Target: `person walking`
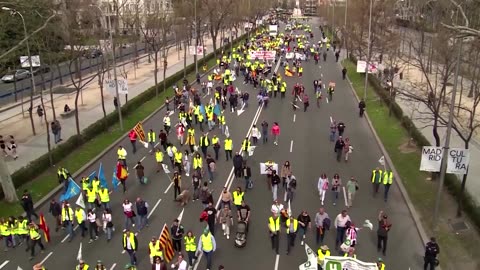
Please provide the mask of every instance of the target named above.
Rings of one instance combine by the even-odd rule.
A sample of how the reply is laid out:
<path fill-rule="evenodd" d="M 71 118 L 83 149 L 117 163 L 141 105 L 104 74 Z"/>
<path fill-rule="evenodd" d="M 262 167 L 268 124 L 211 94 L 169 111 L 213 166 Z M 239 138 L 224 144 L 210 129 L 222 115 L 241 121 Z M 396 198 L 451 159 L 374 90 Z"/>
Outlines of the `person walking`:
<path fill-rule="evenodd" d="M 74 218 L 74 213 L 72 209 L 68 203 L 64 203 L 62 208 L 61 209 L 61 221 L 63 228 L 65 228 L 68 237 L 68 241 L 71 242 L 73 238 L 74 234 L 73 228 Z M 78 223 L 80 227 L 80 220 L 82 221 L 84 220 L 82 215 L 81 219 L 77 219 L 77 223 Z M 84 233 L 82 229 L 82 238 L 84 234 Z"/>
<path fill-rule="evenodd" d="M 176 151 L 174 154 L 174 165 L 177 169 L 178 172 L 181 176 L 182 172 L 183 158 L 183 153 L 180 151 Z"/>
<path fill-rule="evenodd" d="M 127 199 L 125 199 L 122 205 L 123 211 L 125 218 L 125 229 L 129 229 L 130 225 L 134 227 L 135 225 L 135 221 L 134 219 L 136 215 L 133 209 L 133 204 Z"/>
<path fill-rule="evenodd" d="M 393 173 L 394 172 L 390 171 L 385 170 L 383 173 L 383 180 L 382 182 L 384 186 L 384 201 L 387 202 L 389 190 L 393 183 L 394 178 Z"/>
<path fill-rule="evenodd" d="M 108 242 L 111 240 L 113 231 L 114 229 L 114 225 L 112 221 L 112 216 L 111 211 L 108 207 L 107 209 L 105 209 L 102 215 L 103 228 L 106 235 L 107 241 Z"/>
<path fill-rule="evenodd" d="M 359 117 L 363 117 L 366 107 L 366 104 L 363 98 L 362 99 L 359 103 L 358 105 L 359 111 Z"/>
<path fill-rule="evenodd" d="M 243 163 L 244 161 L 242 156 L 237 152 L 236 153 L 232 160 L 233 161 L 234 173 L 235 177 L 238 178 L 242 177 L 242 173 Z"/>
<path fill-rule="evenodd" d="M 280 176 L 282 180 L 282 187 L 284 188 L 285 194 L 287 190 L 287 185 L 286 181 L 287 177 L 291 174 L 292 170 L 291 165 L 289 161 L 285 161 L 285 162 L 280 171 Z"/>
<path fill-rule="evenodd" d="M 269 230 L 271 242 L 272 250 L 276 250 L 275 251 L 278 256 L 279 252 L 279 244 L 280 224 L 280 218 L 278 214 L 272 213 L 272 216 L 270 217 L 269 218 L 267 226 Z"/>
<path fill-rule="evenodd" d="M 272 127 L 271 131 L 274 141 L 274 145 L 277 145 L 278 147 L 278 138 L 280 134 L 280 127 L 278 123 L 276 122 L 275 121 Z"/>
<path fill-rule="evenodd" d="M 77 207 L 75 210 L 75 218 L 79 228 L 80 229 L 82 238 L 86 236 L 85 235 L 88 229 L 87 228 L 86 223 L 87 217 L 85 212 L 82 207 Z M 73 227 L 71 230 L 71 236 L 69 240 L 70 241 L 72 240 L 73 236 Z M 69 204 L 66 205 L 69 207 Z"/>
<path fill-rule="evenodd" d="M 382 253 L 385 257 L 387 246 L 388 234 L 392 226 L 393 225 L 389 222 L 388 217 L 384 212 L 384 210 L 380 211 L 378 216 L 378 220 L 377 241 L 377 250 L 378 252 L 382 251 Z"/>
<path fill-rule="evenodd" d="M 210 140 L 207 133 L 204 133 L 200 138 L 199 143 L 200 141 L 200 147 L 203 154 L 204 158 L 206 158 L 208 147 L 210 144 Z"/>
<path fill-rule="evenodd" d="M 343 67 L 342 72 L 342 79 L 345 80 L 346 79 L 347 71 L 346 67 Z"/>
<path fill-rule="evenodd" d="M 60 204 L 54 199 L 52 199 L 50 203 L 49 209 L 49 213 L 54 217 L 56 225 L 55 231 L 58 232 L 58 231 L 62 225 L 62 208 Z M 69 218 L 70 218 L 70 221 L 73 221 L 73 210 L 70 209 L 71 211 Z"/>
<path fill-rule="evenodd" d="M 181 175 L 177 172 L 179 171 L 175 171 L 173 175 L 173 180 L 172 178 L 173 183 L 174 195 L 174 201 L 178 200 L 177 199 L 177 197 L 181 192 Z"/>
<path fill-rule="evenodd" d="M 179 252 L 183 251 L 182 250 L 182 241 L 184 233 L 185 233 L 183 225 L 180 224 L 178 219 L 175 219 L 170 229 L 170 233 L 171 233 L 174 251 Z"/>
<path fill-rule="evenodd" d="M 145 180 L 144 169 L 145 169 L 141 162 L 139 160 L 136 165 L 132 168 L 134 168 L 136 172 L 137 181 L 138 180 L 141 185 L 145 184 Z"/>
<path fill-rule="evenodd" d="M 263 141 L 264 144 L 268 142 L 268 137 L 269 125 L 267 121 L 266 123 L 265 119 L 261 124 L 262 131 Z"/>
<path fill-rule="evenodd" d="M 218 218 L 218 222 L 221 224 L 223 232 L 227 239 L 229 239 L 230 232 L 230 228 L 233 224 L 233 221 L 232 212 L 228 205 L 224 205 L 224 206 L 220 211 L 219 217 Z"/>
<path fill-rule="evenodd" d="M 87 214 L 87 218 L 89 225 L 88 229 L 89 231 L 90 239 L 88 243 L 93 243 L 94 240 L 98 240 L 98 228 L 96 220 L 96 213 L 92 210 L 94 209 L 89 209 Z"/>
<path fill-rule="evenodd" d="M 333 142 L 335 141 L 337 129 L 337 125 L 335 120 L 331 119 L 330 128 L 330 141 Z"/>
<path fill-rule="evenodd" d="M 38 245 L 40 247 L 41 251 L 41 253 L 43 253 L 45 249 L 44 245 L 42 244 L 41 237 L 38 226 L 33 222 L 30 222 L 29 229 L 30 246 L 28 247 L 30 250 L 30 256 L 29 260 L 31 260 L 34 258 L 35 254 L 35 247 Z"/>
<path fill-rule="evenodd" d="M 220 146 L 220 142 L 219 138 L 215 135 L 214 135 L 211 141 L 214 151 L 215 155 L 215 160 L 218 161 L 219 155 Z"/>
<path fill-rule="evenodd" d="M 376 167 L 372 172 L 371 177 L 371 181 L 373 189 L 373 198 L 374 196 L 375 198 L 379 191 L 380 184 L 382 180 L 382 170 L 379 169 L 379 167 Z"/>
<path fill-rule="evenodd" d="M 278 187 L 281 182 L 280 178 L 276 171 L 277 170 L 273 170 L 272 172 L 271 179 L 271 189 L 272 193 L 273 201 L 276 201 L 278 196 Z"/>
<path fill-rule="evenodd" d="M 32 220 L 32 216 L 35 216 L 37 220 L 39 218 L 37 214 L 35 213 L 33 200 L 30 193 L 25 189 L 22 196 L 21 201 L 21 205 L 23 209 L 26 213 L 26 215 L 28 222 L 31 222 Z"/>
<path fill-rule="evenodd" d="M 297 186 L 297 181 L 295 176 L 291 173 L 286 178 L 287 187 L 286 191 L 284 195 L 284 200 L 285 202 L 289 202 L 293 201 L 294 195 L 295 197 L 295 193 Z"/>
<path fill-rule="evenodd" d="M 342 185 L 342 183 L 340 177 L 338 173 L 335 173 L 332 180 L 333 204 L 335 206 L 337 201 L 339 197 L 340 189 Z"/>
<path fill-rule="evenodd" d="M 137 133 L 132 129 L 129 133 L 128 135 L 130 142 L 132 146 L 132 153 L 135 154 L 137 149 L 136 150 Z"/>
<path fill-rule="evenodd" d="M 342 137 L 343 136 L 339 136 L 336 142 L 335 143 L 334 150 L 336 154 L 337 163 L 341 161 L 342 154 L 344 150 L 345 146 L 345 143 Z"/>
<path fill-rule="evenodd" d="M 295 220 L 293 216 L 291 216 L 286 220 L 285 225 L 286 225 L 287 241 L 287 250 L 286 254 L 288 255 L 289 254 L 292 247 L 294 247 L 297 233 L 298 227 L 298 221 L 296 218 Z"/>
<path fill-rule="evenodd" d="M 301 240 L 301 244 L 303 247 L 306 236 L 306 234 L 308 229 L 311 229 L 311 220 L 310 216 L 306 210 L 303 210 L 299 216 L 297 218 L 299 225 L 299 231 L 300 235 L 299 236 Z"/>
<path fill-rule="evenodd" d="M 327 176 L 324 172 L 319 178 L 317 185 L 317 188 L 319 192 L 320 202 L 321 200 L 321 205 L 324 205 L 324 201 L 326 193 L 329 188 L 329 184 L 330 184 Z"/>
<path fill-rule="evenodd" d="M 331 256 L 331 253 L 328 246 L 326 245 L 321 245 L 317 252 L 317 258 L 318 268 L 319 270 L 323 270 L 323 266 L 325 258 Z"/>
<path fill-rule="evenodd" d="M 156 133 L 152 130 L 154 129 L 150 129 L 147 134 L 147 136 L 149 146 L 153 149 L 149 151 L 152 153 L 154 152 L 152 151 L 155 147 L 156 137 Z"/>
<path fill-rule="evenodd" d="M 194 261 L 197 259 L 196 254 L 197 247 L 196 244 L 196 238 L 191 230 L 190 229 L 184 237 L 185 250 L 187 254 L 188 258 L 188 263 L 190 267 L 193 267 L 194 265 Z"/>
<path fill-rule="evenodd" d="M 188 150 L 185 150 L 183 157 L 183 167 L 185 171 L 185 175 L 188 177 L 190 176 L 191 164 L 190 158 L 190 154 Z"/>
<path fill-rule="evenodd" d="M 347 208 L 351 208 L 353 206 L 353 202 L 355 197 L 355 195 L 359 187 L 358 188 L 358 183 L 354 177 L 351 177 L 349 181 L 348 181 L 346 185 L 347 193 L 347 201 L 348 203 Z"/>
<path fill-rule="evenodd" d="M 128 229 L 123 230 L 123 239 L 122 244 L 123 242 L 123 248 L 128 254 L 130 258 L 130 264 L 135 265 L 137 264 L 137 259 L 136 254 L 138 247 L 138 241 L 136 235 Z"/>
<path fill-rule="evenodd" d="M 256 146 L 258 142 L 258 139 L 261 138 L 261 134 L 256 125 L 253 125 L 252 127 L 251 134 L 252 142 L 254 146 Z"/>
<path fill-rule="evenodd" d="M 344 130 L 345 132 L 346 125 L 342 122 L 340 121 L 337 125 L 338 134 L 340 137 L 343 136 Z"/>
<path fill-rule="evenodd" d="M 351 223 L 351 219 L 347 212 L 347 210 L 341 210 L 343 211 L 339 214 L 338 214 L 334 222 L 334 223 L 336 230 L 336 250 L 338 250 L 339 246 L 342 244 L 345 239 L 345 235 L 347 227 L 347 222 Z"/>
<path fill-rule="evenodd" d="M 205 228 L 198 242 L 197 249 L 198 252 L 202 252 L 205 257 L 207 261 L 207 264 L 206 269 L 209 270 L 212 268 L 213 253 L 215 252 L 216 248 L 216 243 L 215 238 L 210 232 L 208 228 Z"/>
<path fill-rule="evenodd" d="M 140 232 L 144 227 L 148 227 L 149 226 L 148 221 L 148 213 L 149 205 L 146 201 L 139 197 L 138 197 L 135 202 L 137 213 L 137 217 L 138 231 Z"/>
<path fill-rule="evenodd" d="M 324 239 L 325 237 L 326 231 L 330 229 L 331 221 L 330 217 L 329 217 L 328 213 L 325 212 L 324 208 L 320 208 L 318 212 L 317 212 L 315 216 L 316 236 L 316 243 L 319 244 L 323 244 Z"/>
<path fill-rule="evenodd" d="M 347 138 L 345 138 L 344 143 L 345 160 L 345 162 L 348 162 L 350 154 L 353 152 L 353 147 L 350 142 L 350 140 L 347 136 Z"/>
<path fill-rule="evenodd" d="M 208 227 L 210 231 L 210 232 L 213 236 L 215 233 L 216 218 L 217 214 L 217 209 L 214 207 L 212 202 L 210 201 L 209 201 L 207 206 L 204 211 L 207 215 L 207 219 Z"/>
<path fill-rule="evenodd" d="M 161 250 L 160 241 L 161 240 L 154 238 L 156 237 L 152 237 L 152 238 L 148 245 L 149 256 L 150 258 L 150 263 L 153 264 L 156 262 L 156 258 L 160 258 L 163 257 L 163 251 Z"/>
<path fill-rule="evenodd" d="M 431 237 L 429 242 L 427 243 L 425 247 L 424 266 L 424 270 L 431 269 L 429 270 L 434 270 L 437 264 L 437 257 L 440 252 L 440 248 L 436 241 L 436 237 Z"/>
<path fill-rule="evenodd" d="M 227 136 L 224 141 L 224 146 L 226 157 L 226 161 L 228 161 L 230 156 L 230 159 L 232 159 L 233 143 L 232 139 L 228 136 Z"/>
<path fill-rule="evenodd" d="M 253 187 L 253 182 L 251 179 L 252 174 L 251 169 L 248 165 L 246 161 L 244 161 L 243 164 L 243 173 L 245 180 L 245 191 L 248 189 L 252 189 Z"/>
<path fill-rule="evenodd" d="M 225 204 L 226 205 L 230 208 L 231 208 L 232 196 L 232 195 L 226 186 L 224 189 L 221 195 L 220 205 L 219 206 L 219 210 L 224 208 Z"/>
<path fill-rule="evenodd" d="M 245 192 L 243 191 L 242 190 L 240 186 L 238 186 L 236 190 L 233 193 L 233 202 L 237 209 L 238 210 L 241 205 L 242 200 L 243 202 Z"/>

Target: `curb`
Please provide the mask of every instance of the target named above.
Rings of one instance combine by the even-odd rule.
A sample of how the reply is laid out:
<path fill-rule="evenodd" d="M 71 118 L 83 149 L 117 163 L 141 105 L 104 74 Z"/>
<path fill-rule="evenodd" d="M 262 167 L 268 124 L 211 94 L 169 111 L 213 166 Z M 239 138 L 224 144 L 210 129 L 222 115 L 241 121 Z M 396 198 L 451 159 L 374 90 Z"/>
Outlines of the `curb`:
<path fill-rule="evenodd" d="M 421 225 L 420 217 L 413 204 L 408 194 L 402 181 L 400 176 L 396 170 L 390 157 L 374 128 L 373 124 L 369 118 L 368 114 L 366 110 L 364 115 L 367 122 L 375 138 L 375 140 L 386 160 L 386 161 L 392 170 L 397 181 L 395 181 L 397 187 L 398 187 L 403 198 L 406 203 L 410 213 L 414 221 L 419 235 L 424 244 L 428 242 L 429 238 L 422 224 Z M 358 103 L 360 99 L 357 94 L 353 87 L 347 74 L 347 80 L 350 85 L 350 88 L 355 97 Z M 435 268 L 440 270 L 442 269 L 438 266 Z"/>

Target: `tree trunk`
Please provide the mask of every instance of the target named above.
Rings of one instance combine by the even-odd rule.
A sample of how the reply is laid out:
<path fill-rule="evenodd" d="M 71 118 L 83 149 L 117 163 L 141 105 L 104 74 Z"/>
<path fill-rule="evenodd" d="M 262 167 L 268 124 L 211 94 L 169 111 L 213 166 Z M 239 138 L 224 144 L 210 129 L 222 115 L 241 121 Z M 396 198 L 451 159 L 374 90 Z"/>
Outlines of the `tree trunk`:
<path fill-rule="evenodd" d="M 98 76 L 98 82 L 100 90 L 101 98 L 101 104 L 104 117 L 105 119 L 106 115 L 105 102 L 104 98 L 104 94 L 103 89 L 104 91 L 103 84 L 105 77 L 105 75 L 104 62 L 101 63 L 102 67 L 103 68 L 99 69 Z"/>
<path fill-rule="evenodd" d="M 47 117 L 47 113 L 44 113 L 43 118 L 44 116 L 44 121 L 46 130 L 47 138 L 47 151 L 49 158 L 50 166 L 53 166 L 53 159 L 51 151 L 50 135 L 49 128 L 49 123 Z M 41 106 L 44 107 L 44 101 L 42 93 L 40 96 Z"/>
<path fill-rule="evenodd" d="M 186 78 L 187 74 L 186 75 L 187 59 L 187 45 L 186 43 L 184 46 L 184 70 L 183 68 L 184 74 L 184 78 Z M 189 42 L 187 41 L 185 41 L 185 43 Z M 196 57 L 196 56 L 197 55 L 193 56 Z"/>
<path fill-rule="evenodd" d="M 440 147 L 440 143 L 441 143 L 439 134 L 438 133 L 438 115 L 434 114 L 434 118 L 433 121 L 434 121 L 432 129 L 433 134 L 435 141 L 435 145 L 436 147 Z"/>
<path fill-rule="evenodd" d="M 168 49 L 164 49 L 163 62 L 163 79 L 162 77 L 163 84 L 163 91 L 165 94 L 166 88 L 166 75 L 168 64 L 167 59 L 168 53 Z"/>
<path fill-rule="evenodd" d="M 4 158 L 3 156 L 0 156 L 0 177 L 2 189 L 5 197 L 5 201 L 9 202 L 10 203 L 17 202 L 18 198 L 15 187 L 12 180 L 11 176 Z"/>
<path fill-rule="evenodd" d="M 51 73 L 49 86 L 50 102 L 52 109 L 53 120 L 56 120 L 56 113 L 54 104 L 53 93 L 53 87 L 54 75 L 52 71 Z M 48 130 L 47 131 L 48 133 Z"/>
<path fill-rule="evenodd" d="M 63 76 L 61 70 L 60 64 L 58 63 L 56 64 L 59 77 L 60 83 L 61 84 L 63 84 Z"/>
<path fill-rule="evenodd" d="M 82 76 L 81 72 L 78 72 L 78 83 L 76 89 L 75 104 L 75 120 L 77 135 L 80 135 L 79 115 L 78 100 L 80 94 L 80 90 L 81 92 L 83 87 L 82 84 Z M 81 64 L 81 60 L 80 59 L 76 59 L 77 71 L 80 71 Z"/>
<path fill-rule="evenodd" d="M 456 215 L 457 217 L 461 217 L 462 213 L 463 203 L 464 197 L 464 193 L 467 179 L 468 175 L 468 167 L 467 170 L 465 174 L 463 175 L 460 192 L 458 195 L 458 206 Z M 468 140 L 464 142 L 465 144 L 465 149 L 469 149 L 469 140 Z"/>
<path fill-rule="evenodd" d="M 219 32 L 217 32 L 213 30 L 212 31 L 211 29 L 210 34 L 212 38 L 212 43 L 214 52 L 215 60 L 217 57 L 217 39 L 216 41 L 218 33 Z"/>

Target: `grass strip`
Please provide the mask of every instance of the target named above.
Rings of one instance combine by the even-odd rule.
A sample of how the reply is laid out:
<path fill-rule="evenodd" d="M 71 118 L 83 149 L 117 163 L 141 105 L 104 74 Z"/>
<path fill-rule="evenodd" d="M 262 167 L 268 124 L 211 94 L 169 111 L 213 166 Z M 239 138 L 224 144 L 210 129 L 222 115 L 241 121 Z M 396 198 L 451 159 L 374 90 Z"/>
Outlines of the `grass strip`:
<path fill-rule="evenodd" d="M 452 250 L 463 251 L 475 258 L 474 253 L 476 250 L 476 242 L 466 234 L 462 234 L 458 235 L 454 234 L 445 222 L 442 221 L 437 232 L 433 233 L 432 214 L 436 197 L 437 183 L 425 180 L 431 175 L 425 172 L 419 171 L 419 166 L 421 159 L 421 154 L 418 148 L 405 151 L 406 146 L 410 137 L 406 129 L 402 126 L 400 121 L 395 116 L 389 116 L 389 109 L 387 105 L 383 103 L 373 87 L 370 84 L 367 90 L 366 109 L 369 118 L 380 139 L 388 153 L 417 211 L 419 212 L 421 221 L 428 235 L 435 235 L 440 246 Z M 341 63 L 349 70 L 348 76 L 357 95 L 363 98 L 364 92 L 364 75 L 356 72 L 356 65 L 349 60 L 345 60 Z M 440 261 L 446 263 L 451 261 L 454 256 L 449 252 L 442 252 L 440 255 Z M 453 206 L 447 204 L 452 202 L 444 195 L 441 205 L 441 209 L 448 209 Z"/>

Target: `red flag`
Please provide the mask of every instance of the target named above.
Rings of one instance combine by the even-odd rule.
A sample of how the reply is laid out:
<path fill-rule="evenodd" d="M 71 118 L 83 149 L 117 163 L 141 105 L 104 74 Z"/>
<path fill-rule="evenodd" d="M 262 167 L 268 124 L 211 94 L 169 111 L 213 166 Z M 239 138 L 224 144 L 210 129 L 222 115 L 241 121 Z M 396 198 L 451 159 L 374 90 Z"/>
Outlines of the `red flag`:
<path fill-rule="evenodd" d="M 173 259 L 174 255 L 173 245 L 172 240 L 168 226 L 165 224 L 159 237 L 160 245 L 164 252 L 164 259 L 168 262 L 169 262 Z"/>
<path fill-rule="evenodd" d="M 50 237 L 49 228 L 45 220 L 43 213 L 40 213 L 39 220 L 39 226 L 38 226 L 44 233 L 44 237 L 46 242 L 50 242 Z"/>

